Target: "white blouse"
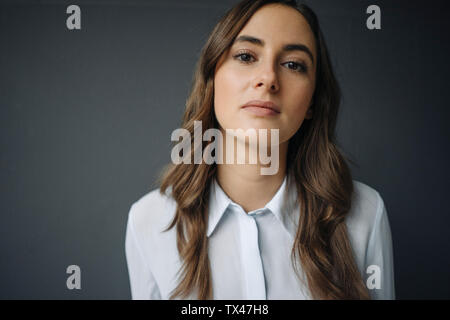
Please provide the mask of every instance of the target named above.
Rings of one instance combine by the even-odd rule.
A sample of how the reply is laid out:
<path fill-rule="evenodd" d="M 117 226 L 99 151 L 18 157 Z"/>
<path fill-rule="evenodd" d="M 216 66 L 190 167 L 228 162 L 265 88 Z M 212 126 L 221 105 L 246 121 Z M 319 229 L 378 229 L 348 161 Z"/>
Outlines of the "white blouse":
<path fill-rule="evenodd" d="M 311 299 L 308 288 L 297 277 L 292 266 L 290 256 L 296 231 L 299 212 L 299 206 L 296 195 L 296 186 L 286 178 L 275 195 L 263 208 L 246 213 L 241 206 L 231 200 L 220 187 L 216 180 L 211 184 L 209 220 L 207 229 L 208 245 L 213 292 L 213 299 Z M 181 263 L 176 244 L 176 227 L 166 232 L 162 232 L 170 223 L 175 213 L 176 203 L 168 194 L 161 195 L 158 188 L 142 197 L 131 206 L 128 217 L 125 245 L 125 250 L 129 274 L 132 299 L 168 299 L 171 291 L 177 286 L 177 273 L 181 267 Z M 392 240 L 386 209 L 382 199 L 377 191 L 359 181 L 354 181 L 354 191 L 351 209 L 345 221 L 358 268 L 364 281 L 367 285 L 372 299 L 395 299 Z M 187 299 L 197 299 L 196 294 L 192 293 Z"/>

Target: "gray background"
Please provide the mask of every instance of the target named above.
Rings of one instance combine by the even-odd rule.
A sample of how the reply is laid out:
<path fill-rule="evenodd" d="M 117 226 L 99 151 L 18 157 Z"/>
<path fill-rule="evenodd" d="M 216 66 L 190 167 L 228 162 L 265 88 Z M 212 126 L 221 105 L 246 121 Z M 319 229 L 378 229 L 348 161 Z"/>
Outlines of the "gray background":
<path fill-rule="evenodd" d="M 126 221 L 130 204 L 155 187 L 154 181 L 163 165 L 170 161 L 170 133 L 179 126 L 195 63 L 209 33 L 222 14 L 238 1 L 185 0 L 181 1 L 6 1 L 0 5 L 0 213 L 0 299 L 129 299 L 130 295 L 124 248 Z M 386 204 L 393 234 L 397 299 L 450 298 L 449 265 L 449 155 L 448 151 L 450 114 L 448 101 L 450 24 L 444 1 L 387 1 L 317 1 L 306 1 L 316 12 L 320 20 L 343 92 L 342 110 L 338 125 L 339 145 L 356 164 L 351 166 L 354 177 L 379 191 Z M 369 4 L 379 4 L 382 12 L 382 30 L 371 31 L 365 27 L 366 9 Z M 70 31 L 66 28 L 66 6 L 73 3 L 80 5 L 82 12 L 82 30 Z M 65 268 L 72 264 L 81 266 L 81 290 L 67 290 Z"/>

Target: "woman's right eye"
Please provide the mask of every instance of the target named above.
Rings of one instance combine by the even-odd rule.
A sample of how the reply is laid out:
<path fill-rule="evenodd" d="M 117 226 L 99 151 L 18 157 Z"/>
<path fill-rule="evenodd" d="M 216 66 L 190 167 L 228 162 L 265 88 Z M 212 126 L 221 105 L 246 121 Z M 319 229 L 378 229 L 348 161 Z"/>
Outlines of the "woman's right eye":
<path fill-rule="evenodd" d="M 239 53 L 235 55 L 234 54 L 234 58 L 242 62 L 247 63 L 251 62 L 250 59 L 254 58 L 251 54 L 244 52 L 243 53 Z"/>

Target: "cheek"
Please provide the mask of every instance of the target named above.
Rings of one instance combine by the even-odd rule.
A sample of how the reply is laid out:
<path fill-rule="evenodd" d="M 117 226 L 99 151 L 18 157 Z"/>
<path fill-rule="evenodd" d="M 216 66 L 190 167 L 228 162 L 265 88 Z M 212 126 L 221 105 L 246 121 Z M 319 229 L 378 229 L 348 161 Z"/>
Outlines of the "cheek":
<path fill-rule="evenodd" d="M 216 118 L 222 128 L 223 127 L 225 126 L 224 121 L 225 111 L 225 107 L 226 103 L 225 99 L 227 96 L 227 91 L 228 91 L 222 80 L 221 76 L 217 74 L 214 80 L 214 110 L 216 117 Z"/>
<path fill-rule="evenodd" d="M 307 110 L 310 105 L 313 92 L 314 88 L 310 85 L 306 85 L 302 86 L 297 86 L 296 88 L 292 88 L 291 92 L 295 92 L 295 94 L 290 94 L 286 101 L 286 106 L 284 114 L 284 122 L 285 126 L 283 132 L 284 140 L 288 139 L 295 134 L 301 126 L 305 118 Z"/>
<path fill-rule="evenodd" d="M 287 112 L 293 121 L 301 122 L 305 116 L 307 110 L 310 106 L 312 97 L 314 92 L 314 87 L 310 82 L 306 82 L 308 83 L 301 84 L 291 89 L 292 94 L 290 94 L 287 102 L 288 108 Z"/>
<path fill-rule="evenodd" d="M 232 114 L 238 106 L 239 88 L 242 88 L 242 86 L 239 82 L 239 78 L 233 72 L 229 71 L 223 69 L 216 73 L 214 80 L 214 109 L 217 119 L 219 123 L 222 127 L 229 127 L 228 118 L 232 119 Z"/>

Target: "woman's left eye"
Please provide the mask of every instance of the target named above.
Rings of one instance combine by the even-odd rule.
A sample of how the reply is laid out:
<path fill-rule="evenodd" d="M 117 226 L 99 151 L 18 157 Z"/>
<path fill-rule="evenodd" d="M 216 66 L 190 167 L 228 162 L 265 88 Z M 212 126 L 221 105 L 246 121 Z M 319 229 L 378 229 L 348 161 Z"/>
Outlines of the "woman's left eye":
<path fill-rule="evenodd" d="M 285 63 L 286 64 L 290 64 L 290 66 L 294 67 L 294 69 L 290 68 L 291 69 L 295 71 L 297 71 L 301 73 L 306 73 L 307 71 L 307 67 L 306 65 L 302 63 L 298 63 L 293 61 L 290 61 Z"/>

